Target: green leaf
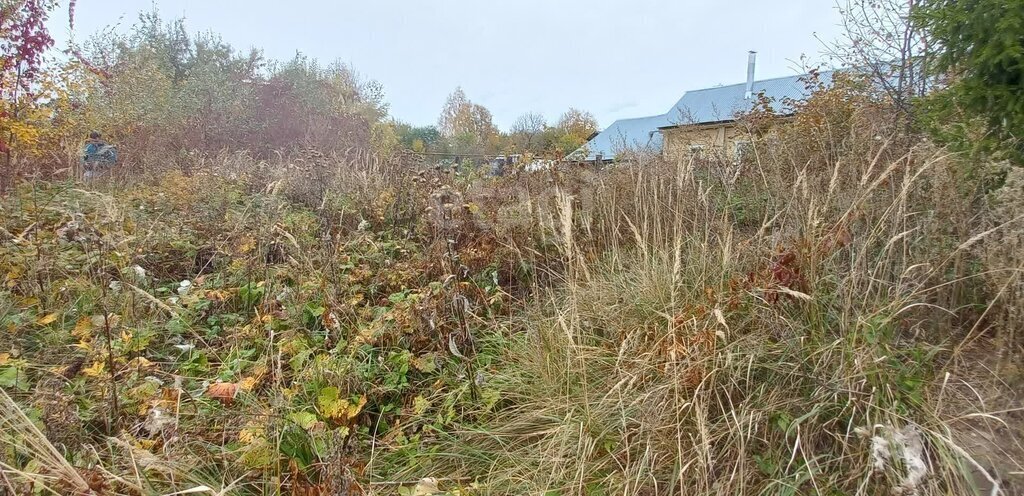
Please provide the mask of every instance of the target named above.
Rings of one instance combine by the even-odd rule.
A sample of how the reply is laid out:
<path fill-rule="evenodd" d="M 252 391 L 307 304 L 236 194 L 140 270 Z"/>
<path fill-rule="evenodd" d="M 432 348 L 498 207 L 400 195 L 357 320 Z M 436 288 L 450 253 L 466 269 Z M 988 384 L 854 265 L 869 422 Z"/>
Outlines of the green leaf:
<path fill-rule="evenodd" d="M 266 291 L 262 282 L 257 284 L 250 283 L 242 286 L 239 289 L 239 296 L 244 307 L 249 308 L 255 307 L 258 304 L 263 300 Z"/>
<path fill-rule="evenodd" d="M 241 463 L 249 468 L 262 469 L 270 466 L 276 461 L 277 457 L 272 446 L 262 440 L 254 445 L 249 447 L 242 455 L 240 459 Z"/>
<path fill-rule="evenodd" d="M 12 366 L 0 368 L 0 387 L 13 387 L 26 392 L 29 388 L 29 384 L 28 379 L 24 372 L 20 369 Z"/>
<path fill-rule="evenodd" d="M 408 291 L 403 291 L 401 292 L 394 293 L 388 296 L 389 301 L 393 303 L 393 304 L 397 304 L 402 302 L 406 300 L 408 296 Z"/>
<path fill-rule="evenodd" d="M 314 413 L 304 411 L 300 412 L 292 413 L 288 418 L 299 426 L 308 431 L 310 429 L 315 425 L 318 419 Z"/>
<path fill-rule="evenodd" d="M 777 465 L 770 457 L 757 454 L 754 454 L 753 458 L 758 467 L 764 475 L 770 476 L 774 475 L 776 471 Z"/>
<path fill-rule="evenodd" d="M 312 303 L 305 304 L 304 311 L 305 313 L 313 317 L 321 317 L 325 313 L 326 309 L 324 306 Z"/>
<path fill-rule="evenodd" d="M 346 399 L 342 399 L 338 387 L 329 386 L 320 390 L 317 400 L 317 404 L 321 413 L 325 418 L 332 419 L 341 419 L 346 415 L 350 404 Z"/>
<path fill-rule="evenodd" d="M 417 370 L 424 373 L 432 373 L 437 370 L 436 359 L 435 355 L 431 353 L 420 357 L 413 357 L 410 361 L 413 367 Z"/>
<path fill-rule="evenodd" d="M 165 325 L 166 329 L 173 334 L 178 335 L 185 333 L 188 329 L 188 325 L 181 317 L 176 317 L 169 320 Z"/>
<path fill-rule="evenodd" d="M 326 312 L 326 308 L 319 304 L 311 302 L 304 305 L 302 312 L 302 321 L 305 328 L 314 332 L 323 329 L 323 317 Z"/>
<path fill-rule="evenodd" d="M 305 431 L 293 428 L 286 428 L 282 434 L 279 444 L 280 452 L 290 458 L 295 459 L 301 469 L 307 467 L 314 461 L 315 456 L 311 437 Z"/>

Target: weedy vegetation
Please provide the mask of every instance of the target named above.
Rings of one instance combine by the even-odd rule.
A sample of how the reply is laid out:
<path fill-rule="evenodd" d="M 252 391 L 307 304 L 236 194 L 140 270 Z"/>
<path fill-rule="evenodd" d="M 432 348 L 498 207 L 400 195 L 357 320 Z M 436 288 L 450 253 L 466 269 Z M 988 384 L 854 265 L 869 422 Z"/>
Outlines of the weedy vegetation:
<path fill-rule="evenodd" d="M 793 116 L 777 117 L 763 99 L 738 119 L 752 146 L 744 158 L 630 156 L 604 168 L 575 164 L 493 178 L 469 164 L 450 168 L 396 149 L 376 91 L 344 70 L 296 60 L 267 81 L 282 94 L 301 86 L 351 92 L 350 102 L 301 122 L 306 136 L 282 151 L 228 148 L 274 129 L 291 129 L 322 94 L 297 91 L 312 101 L 281 99 L 274 120 L 232 116 L 244 106 L 207 110 L 202 145 L 174 157 L 164 153 L 196 124 L 170 115 L 201 94 L 226 74 L 200 63 L 222 46 L 210 40 L 174 44 L 185 35 L 146 16 L 137 37 L 114 42 L 119 59 L 161 71 L 101 75 L 105 68 L 74 68 L 102 96 L 73 112 L 114 116 L 136 106 L 121 100 L 133 88 L 159 88 L 164 98 L 132 115 L 144 126 L 116 128 L 130 145 L 115 174 L 84 184 L 50 163 L 63 149 L 71 121 L 29 122 L 42 130 L 21 137 L 17 171 L 0 206 L 0 494 L 398 494 L 689 495 L 693 494 L 1006 495 L 1024 491 L 1021 311 L 1024 306 L 1024 170 L 997 156 L 954 152 L 913 131 L 904 106 L 852 73 L 793 106 Z M 153 55 L 169 47 L 205 47 L 182 60 Z M 230 58 L 229 73 L 248 74 L 247 58 Z M 169 121 L 168 134 L 149 134 Z"/>

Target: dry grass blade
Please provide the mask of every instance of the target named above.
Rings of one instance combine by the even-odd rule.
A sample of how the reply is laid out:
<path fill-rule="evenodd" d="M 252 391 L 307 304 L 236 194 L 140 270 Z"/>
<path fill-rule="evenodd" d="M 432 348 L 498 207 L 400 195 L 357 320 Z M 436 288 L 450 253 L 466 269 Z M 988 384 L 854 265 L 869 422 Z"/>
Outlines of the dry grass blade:
<path fill-rule="evenodd" d="M 49 441 L 6 392 L 0 389 L 0 440 L 11 448 L 31 457 L 47 470 L 48 474 L 46 478 L 55 483 L 43 485 L 54 489 L 56 484 L 63 485 L 80 494 L 90 494 L 91 490 L 76 468 L 71 465 Z M 4 469 L 16 476 L 20 475 L 27 476 L 37 481 L 45 480 L 41 475 L 20 472 L 8 466 Z"/>

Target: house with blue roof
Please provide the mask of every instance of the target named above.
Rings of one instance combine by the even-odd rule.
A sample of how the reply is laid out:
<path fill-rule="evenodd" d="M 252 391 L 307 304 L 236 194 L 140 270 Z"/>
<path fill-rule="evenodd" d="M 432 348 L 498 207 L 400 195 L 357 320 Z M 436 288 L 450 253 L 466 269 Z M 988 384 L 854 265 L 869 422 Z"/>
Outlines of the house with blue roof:
<path fill-rule="evenodd" d="M 655 116 L 617 120 L 582 147 L 568 156 L 572 159 L 600 163 L 610 162 L 622 157 L 625 151 L 662 154 L 666 159 L 676 159 L 686 154 L 701 155 L 712 153 L 739 158 L 749 146 L 748 134 L 737 125 L 737 116 L 752 109 L 761 94 L 773 101 L 773 110 L 780 115 L 792 115 L 792 109 L 786 102 L 805 99 L 812 93 L 807 81 L 809 75 L 805 74 L 761 80 L 754 80 L 755 52 L 749 52 L 747 82 L 737 84 L 687 91 L 666 113 Z M 818 82 L 826 86 L 831 84 L 833 74 L 830 70 L 817 73 Z"/>

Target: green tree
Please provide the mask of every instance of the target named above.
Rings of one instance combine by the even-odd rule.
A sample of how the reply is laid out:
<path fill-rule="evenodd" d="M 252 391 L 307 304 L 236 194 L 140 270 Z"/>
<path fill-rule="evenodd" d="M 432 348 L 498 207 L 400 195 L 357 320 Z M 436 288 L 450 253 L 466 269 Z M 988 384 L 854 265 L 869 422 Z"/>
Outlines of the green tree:
<path fill-rule="evenodd" d="M 406 123 L 399 122 L 395 124 L 396 132 L 402 147 L 420 153 L 424 152 L 439 153 L 443 152 L 443 141 L 440 131 L 434 126 L 424 126 L 416 127 Z"/>
<path fill-rule="evenodd" d="M 585 144 L 590 136 L 597 131 L 597 122 L 594 116 L 589 112 L 571 108 L 560 116 L 556 126 L 547 128 L 538 135 L 537 139 L 539 147 L 545 152 L 556 157 L 562 157 L 574 151 Z"/>
<path fill-rule="evenodd" d="M 1024 0 L 921 0 L 914 13 L 915 19 L 925 31 L 935 52 L 931 59 L 935 68 L 951 77 L 950 87 L 924 100 L 930 127 L 940 138 L 977 149 L 978 139 L 970 137 L 970 119 L 976 120 L 986 133 L 981 145 L 990 145 L 1005 152 L 1019 164 L 1024 156 Z"/>

